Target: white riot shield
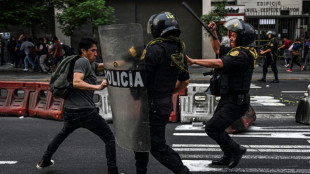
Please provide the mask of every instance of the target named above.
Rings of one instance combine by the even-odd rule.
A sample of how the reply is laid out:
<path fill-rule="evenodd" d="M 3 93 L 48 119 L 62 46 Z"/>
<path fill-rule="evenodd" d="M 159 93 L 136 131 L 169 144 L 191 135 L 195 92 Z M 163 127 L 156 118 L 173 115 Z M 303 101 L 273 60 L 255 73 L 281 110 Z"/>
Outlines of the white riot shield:
<path fill-rule="evenodd" d="M 109 98 L 111 105 L 114 128 L 114 133 L 118 144 L 125 149 L 141 152 L 150 150 L 150 140 L 149 125 L 147 92 L 145 84 L 145 73 L 143 65 L 139 65 L 139 61 L 144 48 L 143 33 L 142 26 L 139 24 L 119 24 L 115 25 L 98 26 L 99 35 L 101 48 L 105 70 L 105 74 L 109 85 L 108 88 Z"/>

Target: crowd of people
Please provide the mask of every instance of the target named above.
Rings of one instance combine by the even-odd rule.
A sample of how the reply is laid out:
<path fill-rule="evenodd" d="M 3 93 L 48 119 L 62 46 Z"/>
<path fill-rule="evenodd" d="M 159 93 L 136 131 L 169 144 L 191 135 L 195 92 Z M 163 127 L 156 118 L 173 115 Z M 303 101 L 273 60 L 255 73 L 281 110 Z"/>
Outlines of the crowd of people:
<path fill-rule="evenodd" d="M 62 60 L 65 57 L 73 54 L 72 48 L 64 49 L 69 46 L 62 45 L 56 36 L 55 36 L 50 39 L 46 37 L 41 38 L 33 37 L 26 37 L 22 34 L 17 38 L 12 35 L 7 43 L 7 47 L 9 59 L 8 59 L 14 68 L 23 68 L 23 71 L 27 72 L 27 71 L 47 73 L 50 73 L 54 72 L 57 66 Z"/>

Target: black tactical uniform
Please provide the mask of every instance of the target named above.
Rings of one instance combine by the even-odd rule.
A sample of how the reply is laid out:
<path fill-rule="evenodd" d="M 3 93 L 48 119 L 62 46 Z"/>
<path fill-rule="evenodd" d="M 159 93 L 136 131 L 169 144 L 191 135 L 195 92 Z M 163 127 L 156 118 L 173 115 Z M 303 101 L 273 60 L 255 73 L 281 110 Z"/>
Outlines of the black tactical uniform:
<path fill-rule="evenodd" d="M 224 25 L 227 29 L 236 33 L 237 34 L 236 43 L 236 47 L 231 49 L 225 56 L 221 57 L 224 67 L 218 70 L 221 71 L 221 80 L 218 91 L 221 98 L 213 116 L 206 124 L 205 130 L 209 137 L 217 142 L 224 153 L 224 155 L 221 159 L 212 161 L 212 165 L 227 165 L 231 168 L 235 167 L 239 162 L 242 156 L 246 151 L 246 149 L 235 142 L 228 134 L 225 130 L 228 127 L 235 121 L 244 115 L 244 113 L 248 110 L 250 102 L 250 97 L 249 93 L 253 70 L 254 68 L 254 59 L 257 58 L 257 53 L 254 47 L 248 46 L 253 42 L 255 37 L 254 28 L 250 25 L 234 18 L 233 20 L 227 21 Z M 221 48 L 219 55 L 223 55 L 223 51 L 228 51 Z M 209 86 L 213 86 L 212 82 Z"/>
<path fill-rule="evenodd" d="M 268 71 L 268 66 L 270 65 L 272 70 L 274 74 L 275 80 L 272 81 L 272 83 L 277 83 L 279 82 L 278 78 L 278 74 L 277 65 L 276 66 L 278 55 L 277 57 L 278 42 L 276 38 L 276 33 L 270 31 L 271 37 L 269 41 L 266 46 L 265 50 L 270 49 L 272 51 L 265 54 L 266 56 L 263 66 L 263 77 L 258 81 L 265 82 L 266 82 L 266 75 Z M 267 33 L 269 33 L 268 31 Z"/>
<path fill-rule="evenodd" d="M 180 157 L 177 153 L 166 144 L 165 135 L 165 127 L 169 120 L 170 114 L 173 110 L 172 95 L 176 85 L 177 80 L 181 81 L 185 81 L 189 79 L 189 74 L 187 70 L 186 62 L 183 55 L 182 62 L 178 62 L 184 66 L 178 67 L 172 63 L 176 60 L 173 55 L 179 56 L 183 51 L 184 47 L 184 43 L 178 39 L 180 32 L 178 25 L 173 23 L 169 24 L 173 17 L 172 13 L 165 12 L 151 17 L 149 22 L 151 22 L 155 19 L 162 22 L 164 19 L 167 23 L 162 26 L 154 26 L 156 30 L 152 31 L 152 34 L 155 39 L 148 44 L 142 57 L 142 63 L 145 63 L 147 74 L 147 84 L 149 107 L 150 128 L 151 144 L 151 154 L 163 165 L 175 173 L 182 174 L 186 174 L 190 173 L 188 168 L 184 166 Z M 149 159 L 149 152 L 135 152 L 136 166 L 136 170 L 137 174 L 147 174 L 147 166 Z M 170 26 L 170 33 L 174 33 L 172 36 L 162 31 Z M 159 28 L 160 32 L 156 32 Z M 171 18 L 167 18 L 168 15 Z"/>

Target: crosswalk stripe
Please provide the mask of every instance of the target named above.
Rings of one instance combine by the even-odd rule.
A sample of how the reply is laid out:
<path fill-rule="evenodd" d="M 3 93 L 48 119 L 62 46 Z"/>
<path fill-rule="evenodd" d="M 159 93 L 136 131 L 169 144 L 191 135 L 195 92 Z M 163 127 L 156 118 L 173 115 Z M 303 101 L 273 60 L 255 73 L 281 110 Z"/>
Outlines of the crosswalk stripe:
<path fill-rule="evenodd" d="M 247 149 L 247 152 L 264 152 L 285 153 L 309 153 L 310 151 L 310 149 Z M 187 152 L 219 152 L 222 150 L 219 148 L 173 148 L 173 150 L 182 152 L 186 151 Z"/>
<path fill-rule="evenodd" d="M 241 145 L 247 148 L 253 148 L 251 149 L 260 148 L 277 149 L 300 149 L 304 148 L 306 149 L 310 149 L 310 145 Z M 215 148 L 213 147 L 219 148 L 219 145 L 215 144 L 174 144 L 171 146 L 176 148 L 178 147 L 185 148 L 189 147 L 196 148 Z"/>
<path fill-rule="evenodd" d="M 272 127 L 268 128 L 264 128 L 260 127 L 250 126 L 247 131 L 248 132 L 263 132 L 265 133 L 269 131 L 274 131 L 269 133 L 282 132 L 302 132 L 307 133 L 305 132 L 310 132 L 310 127 L 303 129 L 302 129 L 303 127 L 295 129 L 288 127 L 287 129 L 283 128 L 282 129 L 280 128 Z M 194 127 L 196 126 L 188 125 L 180 125 L 176 127 L 175 130 L 180 131 L 186 131 L 191 130 L 200 131 L 204 131 L 204 127 L 200 126 Z"/>
<path fill-rule="evenodd" d="M 241 157 L 243 158 L 242 159 L 264 159 L 281 160 L 310 160 L 310 156 L 298 156 L 280 155 L 245 155 Z M 210 155 L 192 154 L 180 154 L 181 158 L 184 159 L 218 159 L 222 157 L 222 155 Z"/>
<path fill-rule="evenodd" d="M 209 164 L 211 164 L 211 160 L 182 160 L 185 166 L 187 166 L 190 170 L 192 172 L 216 172 L 235 173 L 279 173 L 283 174 L 287 173 L 294 174 L 296 173 L 301 174 L 306 173 L 310 173 L 310 169 L 288 169 L 290 168 L 285 169 L 281 169 L 263 168 L 236 168 L 232 169 L 224 168 L 215 168 L 209 167 Z"/>
<path fill-rule="evenodd" d="M 0 165 L 7 164 L 15 164 L 19 161 L 0 161 Z"/>
<path fill-rule="evenodd" d="M 229 135 L 232 137 L 249 138 L 282 138 L 303 139 L 309 139 L 310 137 L 305 135 L 301 133 L 276 133 L 264 135 L 265 134 L 258 135 L 246 133 L 242 133 L 244 134 L 233 134 Z M 209 136 L 205 133 L 173 133 L 174 136 L 200 136 Z"/>

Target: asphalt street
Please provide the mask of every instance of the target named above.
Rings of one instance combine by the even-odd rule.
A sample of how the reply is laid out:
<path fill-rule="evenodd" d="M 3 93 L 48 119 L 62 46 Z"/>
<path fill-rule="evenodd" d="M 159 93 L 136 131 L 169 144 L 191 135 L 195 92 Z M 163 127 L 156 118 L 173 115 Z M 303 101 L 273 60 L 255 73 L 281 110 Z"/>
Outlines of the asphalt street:
<path fill-rule="evenodd" d="M 191 124 L 171 123 L 167 125 L 167 144 L 179 153 L 184 163 L 194 173 L 242 173 L 249 174 L 270 173 L 277 174 L 288 173 L 293 174 L 310 173 L 309 163 L 310 141 L 310 125 L 295 123 L 295 114 L 299 100 L 303 98 L 309 84 L 309 71 L 298 72 L 297 66 L 293 73 L 286 73 L 284 68 L 279 66 L 280 84 L 255 82 L 261 77 L 261 67 L 256 68 L 253 77 L 250 93 L 252 97 L 251 103 L 257 115 L 257 119 L 251 127 L 245 132 L 232 135 L 236 141 L 247 147 L 248 151 L 238 166 L 233 169 L 213 167 L 209 165 L 212 159 L 218 158 L 222 155 L 218 146 L 204 132 L 201 126 L 192 126 Z M 101 173 L 106 174 L 107 169 L 103 142 L 95 135 L 84 129 L 79 129 L 66 139 L 54 156 L 55 166 L 41 171 L 37 170 L 35 166 L 40 159 L 49 142 L 62 127 L 63 122 L 39 118 L 25 117 L 0 116 L 0 174 L 97 174 Z M 26 72 L 9 68 L 5 69 L 0 67 L 0 81 L 49 81 L 50 74 Z M 118 165 L 121 173 L 134 174 L 135 170 L 133 152 L 117 147 L 117 155 Z M 202 72 L 209 70 L 193 66 L 191 70 L 191 83 L 208 83 L 209 77 L 202 76 Z M 151 157 L 149 167 L 149 174 L 165 174 L 172 173 Z M 273 75 L 270 71 L 267 76 L 269 81 L 273 80 Z M 109 124 L 113 130 L 113 124 Z M 99 76 L 99 80 L 104 78 Z"/>

